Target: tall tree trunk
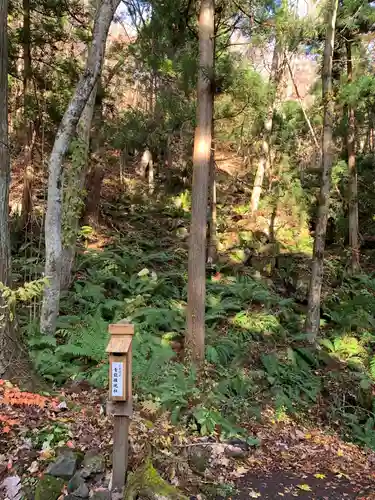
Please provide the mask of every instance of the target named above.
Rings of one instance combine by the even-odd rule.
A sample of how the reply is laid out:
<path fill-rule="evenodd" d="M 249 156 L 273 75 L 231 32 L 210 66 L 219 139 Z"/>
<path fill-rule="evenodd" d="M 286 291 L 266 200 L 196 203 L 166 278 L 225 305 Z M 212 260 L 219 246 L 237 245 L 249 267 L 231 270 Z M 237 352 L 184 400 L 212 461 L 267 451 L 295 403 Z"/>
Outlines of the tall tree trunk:
<path fill-rule="evenodd" d="M 102 129 L 103 117 L 103 98 L 104 90 L 102 86 L 101 78 L 99 78 L 97 86 L 97 92 L 93 118 L 92 151 L 92 155 L 93 161 L 86 176 L 85 183 L 85 190 L 87 194 L 84 212 L 84 220 L 87 225 L 95 227 L 99 224 L 100 195 L 105 172 L 103 164 L 104 151 L 103 144 L 104 141 Z"/>
<path fill-rule="evenodd" d="M 10 317 L 8 304 L 2 293 L 2 286 L 11 286 L 11 260 L 9 218 L 10 156 L 9 150 L 8 117 L 8 45 L 7 26 L 8 0 L 0 0 L 0 285 L 0 340 L 0 378 L 11 378 L 26 383 L 30 387 L 35 381 L 32 375 L 28 354 L 25 350 L 17 331 Z"/>
<path fill-rule="evenodd" d="M 85 205 L 84 201 L 84 193 L 85 181 L 88 171 L 90 155 L 90 143 L 97 92 L 100 81 L 100 75 L 98 80 L 95 84 L 83 111 L 77 126 L 77 138 L 73 152 L 71 162 L 67 165 L 64 179 L 62 217 L 62 237 L 63 243 L 62 256 L 61 282 L 60 286 L 62 290 L 69 288 L 72 280 L 72 273 L 76 252 L 80 221 L 82 216 Z M 97 0 L 84 2 L 92 20 L 94 20 L 95 15 L 101 3 Z"/>
<path fill-rule="evenodd" d="M 336 21 L 338 5 L 338 0 L 331 0 L 327 15 L 327 27 L 323 60 L 322 80 L 324 108 L 323 137 L 322 140 L 322 175 L 319 201 L 317 225 L 315 232 L 315 236 L 312 267 L 308 301 L 308 308 L 305 327 L 310 342 L 314 343 L 319 332 L 320 322 L 320 304 L 323 276 L 325 241 L 330 200 L 331 174 L 334 154 L 332 133 L 334 116 L 334 101 L 332 97 L 332 68 Z"/>
<path fill-rule="evenodd" d="M 209 222 L 208 235 L 207 256 L 207 260 L 211 265 L 216 261 L 217 253 L 217 203 L 216 180 L 215 155 L 214 132 L 214 118 L 212 121 L 212 145 L 210 163 L 209 190 Z M 213 115 L 214 113 L 214 94 L 213 92 L 212 97 Z"/>
<path fill-rule="evenodd" d="M 32 211 L 32 198 L 34 174 L 32 159 L 32 138 L 33 134 L 31 117 L 30 102 L 30 85 L 32 76 L 31 55 L 31 30 L 30 7 L 30 0 L 23 0 L 23 90 L 23 97 L 24 101 L 23 106 L 24 148 L 23 154 L 24 168 L 24 178 L 22 198 L 22 224 L 27 225 L 30 220 Z"/>
<path fill-rule="evenodd" d="M 75 149 L 71 163 L 67 168 L 65 178 L 63 198 L 62 231 L 63 244 L 62 255 L 61 284 L 61 289 L 66 289 L 71 285 L 72 273 L 76 252 L 77 239 L 79 230 L 79 223 L 84 209 L 83 194 L 85 181 L 89 159 L 90 136 L 96 96 L 97 90 L 97 83 L 93 89 L 82 114 L 77 127 L 77 140 Z"/>
<path fill-rule="evenodd" d="M 8 287 L 11 283 L 11 252 L 9 218 L 9 202 L 10 168 L 9 138 L 8 125 L 8 43 L 7 28 L 8 0 L 0 0 L 0 379 L 8 376 L 14 357 L 17 352 L 17 347 L 13 333 L 10 319 L 8 303 L 3 293 L 3 287 Z"/>
<path fill-rule="evenodd" d="M 187 356 L 195 363 L 199 365 L 204 359 L 205 353 L 205 309 L 206 279 L 205 274 L 207 215 L 208 187 L 211 152 L 212 134 L 212 89 L 214 54 L 214 0 L 201 0 L 199 20 L 199 53 L 200 65 L 198 80 L 197 126 L 195 131 L 193 161 L 192 208 L 192 217 L 190 231 L 188 266 L 188 295 L 187 318 L 186 349 Z"/>
<path fill-rule="evenodd" d="M 7 25 L 8 0 L 0 0 L 0 283 L 6 286 L 9 285 L 11 274 L 10 249 L 9 210 L 10 159 L 8 144 L 8 52 Z M 5 370 L 5 364 L 8 347 L 8 319 L 7 308 L 0 292 L 0 376 L 2 376 Z"/>
<path fill-rule="evenodd" d="M 60 296 L 60 283 L 62 251 L 61 224 L 62 178 L 62 170 L 64 158 L 69 146 L 84 108 L 99 77 L 105 50 L 107 35 L 114 14 L 121 0 L 103 0 L 96 15 L 93 32 L 93 41 L 90 48 L 84 73 L 81 77 L 74 94 L 63 117 L 58 130 L 56 136 L 49 162 L 48 194 L 45 227 L 46 258 L 45 275 L 49 281 L 44 293 L 41 317 L 41 333 L 54 335 L 59 308 Z"/>
<path fill-rule="evenodd" d="M 268 106 L 266 118 L 263 126 L 261 150 L 256 174 L 255 176 L 250 205 L 252 215 L 257 211 L 259 204 L 261 193 L 270 152 L 270 142 L 273 125 L 273 118 L 277 89 L 279 81 L 280 57 L 282 53 L 282 46 L 280 41 L 276 38 L 269 80 L 269 87 Z"/>
<path fill-rule="evenodd" d="M 355 112 L 353 106 L 349 104 L 348 109 L 347 145 L 349 178 L 349 244 L 351 251 L 351 269 L 354 274 L 359 270 L 359 245 L 358 236 L 359 232 L 358 221 L 358 199 L 357 176 L 356 166 L 355 145 Z M 348 82 L 352 82 L 353 76 L 351 41 L 347 40 L 346 42 L 347 60 L 347 72 Z"/>

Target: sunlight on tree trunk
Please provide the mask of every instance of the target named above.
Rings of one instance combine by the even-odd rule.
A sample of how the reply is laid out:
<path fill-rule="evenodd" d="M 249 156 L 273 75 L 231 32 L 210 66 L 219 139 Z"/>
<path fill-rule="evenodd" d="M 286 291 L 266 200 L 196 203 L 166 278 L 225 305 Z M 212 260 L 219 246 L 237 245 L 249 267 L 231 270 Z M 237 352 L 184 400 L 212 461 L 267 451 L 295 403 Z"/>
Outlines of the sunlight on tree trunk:
<path fill-rule="evenodd" d="M 250 210 L 253 215 L 258 209 L 261 194 L 266 170 L 269 159 L 270 151 L 270 141 L 273 124 L 273 118 L 276 95 L 279 82 L 280 56 L 282 52 L 282 49 L 280 41 L 276 39 L 275 43 L 269 80 L 269 87 L 270 85 L 267 115 L 263 127 L 261 149 L 251 197 Z"/>
<path fill-rule="evenodd" d="M 322 174 L 318 212 L 318 217 L 315 236 L 312 266 L 308 300 L 308 308 L 305 328 L 310 342 L 314 343 L 319 332 L 320 322 L 320 304 L 323 275 L 325 242 L 330 200 L 331 174 L 334 153 L 332 132 L 334 117 L 334 101 L 332 97 L 332 70 L 336 20 L 338 5 L 338 0 L 332 0 L 327 16 L 327 27 L 323 59 L 322 80 L 322 88 L 324 107 L 324 114 L 322 148 Z"/>
<path fill-rule="evenodd" d="M 347 147 L 348 160 L 349 180 L 349 244 L 351 251 L 351 269 L 352 273 L 356 273 L 359 269 L 359 245 L 358 236 L 359 232 L 358 221 L 358 197 L 357 176 L 355 150 L 355 112 L 353 106 L 349 104 L 348 109 Z M 353 79 L 353 71 L 351 41 L 346 41 L 347 59 L 347 73 L 348 83 L 351 83 Z"/>
<path fill-rule="evenodd" d="M 208 188 L 211 153 L 213 104 L 212 95 L 212 88 L 214 53 L 214 0 L 202 0 L 200 9 L 199 22 L 199 67 L 198 83 L 197 124 L 194 140 L 193 167 L 192 202 L 192 211 L 190 233 L 188 265 L 188 298 L 187 315 L 186 354 L 194 363 L 199 364 L 203 362 L 205 354 L 205 310 L 206 278 L 205 274 Z"/>
<path fill-rule="evenodd" d="M 45 227 L 45 234 L 46 256 L 45 275 L 48 279 L 49 283 L 44 292 L 41 317 L 41 333 L 53 335 L 55 331 L 60 299 L 60 285 L 62 258 L 61 215 L 62 193 L 62 169 L 64 158 L 71 141 L 84 108 L 99 77 L 102 64 L 109 27 L 120 0 L 103 0 L 98 10 L 95 20 L 93 32 L 93 41 L 88 56 L 85 70 L 77 86 L 74 94 L 61 121 L 55 140 L 49 162 L 48 194 Z"/>

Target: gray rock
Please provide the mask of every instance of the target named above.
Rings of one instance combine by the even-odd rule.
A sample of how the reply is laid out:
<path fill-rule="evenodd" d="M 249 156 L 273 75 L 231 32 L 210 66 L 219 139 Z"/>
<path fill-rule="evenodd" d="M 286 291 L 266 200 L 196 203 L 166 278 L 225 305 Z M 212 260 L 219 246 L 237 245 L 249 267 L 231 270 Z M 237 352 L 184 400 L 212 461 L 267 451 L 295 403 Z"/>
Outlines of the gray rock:
<path fill-rule="evenodd" d="M 78 470 L 70 480 L 67 485 L 67 489 L 69 493 L 73 493 L 76 490 L 85 482 L 81 474 Z"/>
<path fill-rule="evenodd" d="M 105 468 L 105 462 L 104 457 L 95 450 L 89 450 L 85 455 L 82 465 L 83 469 L 81 474 L 83 478 L 87 478 L 93 475 L 98 474 L 104 472 Z"/>
<path fill-rule="evenodd" d="M 111 496 L 109 490 L 101 490 L 99 491 L 95 491 L 90 500 L 110 500 L 111 498 Z"/>
<path fill-rule="evenodd" d="M 50 464 L 47 469 L 46 473 L 52 476 L 68 480 L 72 478 L 76 470 L 77 464 L 77 458 L 73 452 L 65 452 L 64 454 L 59 456 L 54 463 Z"/>
<path fill-rule="evenodd" d="M 81 472 L 76 472 L 74 476 L 72 477 L 67 486 L 67 488 L 68 492 L 73 494 L 74 497 L 83 498 L 88 498 L 89 494 L 89 490 L 81 474 Z"/>
<path fill-rule="evenodd" d="M 72 497 L 75 499 L 84 499 L 89 497 L 89 490 L 86 484 L 86 483 L 83 482 L 72 494 Z"/>

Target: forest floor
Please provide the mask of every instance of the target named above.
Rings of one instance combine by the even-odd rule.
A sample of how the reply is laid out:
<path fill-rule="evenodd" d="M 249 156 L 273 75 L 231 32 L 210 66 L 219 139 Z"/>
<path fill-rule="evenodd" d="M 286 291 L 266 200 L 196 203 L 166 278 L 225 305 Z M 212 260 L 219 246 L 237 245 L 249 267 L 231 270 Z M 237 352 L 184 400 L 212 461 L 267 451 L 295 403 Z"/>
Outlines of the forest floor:
<path fill-rule="evenodd" d="M 371 383 L 356 392 L 353 387 L 358 377 L 349 370 L 348 358 L 330 358 L 327 366 L 319 359 L 316 365 L 296 370 L 285 354 L 301 346 L 300 333 L 301 318 L 289 303 L 293 300 L 270 272 L 266 244 L 243 239 L 251 234 L 268 232 L 270 222 L 269 211 L 261 209 L 255 222 L 246 216 L 251 185 L 234 175 L 240 168 L 240 158 L 219 154 L 219 217 L 221 266 L 216 279 L 208 288 L 210 303 L 207 316 L 208 344 L 212 351 L 208 376 L 217 371 L 208 385 L 197 388 L 172 386 L 169 405 L 163 408 L 155 385 L 174 383 L 175 372 L 171 371 L 171 379 L 146 379 L 143 386 L 138 380 L 145 367 L 138 358 L 133 361 L 141 365 L 134 377 L 140 391 L 130 432 L 131 451 L 129 468 L 133 473 L 150 457 L 161 476 L 192 498 L 221 499 L 276 498 L 333 499 L 375 499 L 375 451 L 353 443 L 347 426 L 342 428 L 341 414 L 350 413 L 350 406 L 359 405 L 359 396 L 375 390 Z M 189 207 L 172 205 L 173 199 L 148 200 L 146 195 L 138 195 L 134 178 L 122 188 L 112 174 L 104 182 L 100 229 L 84 241 L 80 259 L 89 259 L 77 269 L 75 289 L 62 300 L 62 318 L 68 321 L 59 334 L 58 345 L 41 352 L 36 351 L 38 338 L 30 337 L 36 354 L 45 354 L 39 367 L 53 382 L 48 393 L 37 394 L 22 391 L 8 381 L 0 381 L 0 486 L 9 476 L 19 479 L 0 493 L 0 500 L 51 500 L 35 496 L 35 488 L 42 481 L 49 466 L 67 449 L 82 457 L 87 452 L 99 453 L 105 465 L 87 481 L 91 496 L 109 487 L 112 456 L 112 420 L 105 410 L 107 392 L 101 378 L 95 387 L 86 381 L 76 382 L 69 370 L 75 366 L 80 370 L 107 372 L 103 343 L 109 320 L 132 315 L 142 336 L 149 342 L 152 334 L 159 341 L 174 331 L 173 348 L 176 354 L 171 363 L 156 367 L 165 373 L 179 363 L 180 337 L 184 330 L 183 314 L 187 240 L 185 230 L 189 223 Z M 288 278 L 296 271 L 298 275 L 293 285 L 297 296 L 302 273 L 309 268 L 310 234 L 300 227 L 293 211 L 284 210 L 276 228 L 283 250 L 293 265 Z M 254 442 L 250 445 L 243 437 L 231 439 L 220 436 L 220 423 L 202 437 L 186 420 L 172 425 L 173 410 L 184 398 L 188 401 L 184 411 L 194 419 L 193 407 L 214 408 L 214 415 L 226 411 Z M 93 330 L 87 330 L 90 345 L 96 342 L 95 331 L 102 335 L 95 353 L 83 357 L 66 351 L 55 359 L 58 349 L 79 340 L 80 324 L 87 326 L 94 317 Z M 225 410 L 209 399 L 222 378 L 234 379 L 242 371 L 250 382 L 250 388 L 236 386 L 222 396 Z M 282 378 L 279 386 L 260 363 L 261 356 L 281 352 L 280 363 L 292 371 L 277 374 Z M 243 267 L 243 249 L 248 243 L 257 245 L 261 258 L 259 275 L 252 282 L 253 271 Z M 291 396 L 294 413 L 276 405 L 274 391 L 280 387 Z M 246 418 L 237 405 L 246 408 L 259 403 L 260 418 Z M 26 272 L 40 264 L 40 256 L 26 253 Z M 370 420 L 369 428 L 356 441 L 373 444 L 373 424 Z M 65 480 L 53 500 L 72 499 Z M 158 274 L 157 282 L 138 273 L 146 267 Z M 231 334 L 235 337 L 229 348 L 240 351 L 232 357 L 224 349 Z M 326 267 L 330 273 L 336 263 L 334 254 L 328 256 Z M 310 398 L 318 379 L 323 380 L 322 389 Z M 141 346 L 140 357 L 149 356 L 152 365 L 152 353 Z M 357 427 L 365 429 L 365 421 L 361 412 Z M 328 295 L 339 292 L 329 287 L 331 278 L 328 272 Z M 47 373 L 49 359 L 58 367 Z M 354 314 L 359 307 L 355 304 L 345 314 Z M 184 204 L 184 195 L 179 194 L 178 201 Z M 238 326 L 232 325 L 238 311 Z M 79 321 L 69 326 L 69 317 Z M 154 316 L 159 307 L 162 318 Z M 362 410 L 366 416 L 370 413 L 367 407 Z M 62 370 L 68 374 L 62 382 Z M 257 380 L 262 369 L 263 380 Z M 222 299 L 222 290 L 229 294 Z M 343 314 L 339 309 L 337 322 Z M 254 296 L 249 287 L 254 285 Z"/>
<path fill-rule="evenodd" d="M 265 415 L 262 424 L 251 424 L 251 431 L 260 441 L 259 447 L 240 453 L 242 449 L 229 444 L 229 455 L 224 444 L 214 440 L 206 440 L 188 435 L 180 428 L 172 426 L 168 421 L 168 415 L 160 415 L 151 422 L 136 411 L 130 431 L 131 449 L 130 468 L 134 470 L 147 456 L 149 446 L 153 447 L 158 466 L 166 477 L 174 475 L 174 482 L 193 498 L 201 493 L 208 499 L 230 498 L 239 500 L 251 498 L 274 499 L 278 498 L 331 499 L 375 499 L 375 453 L 342 441 L 339 437 L 312 427 L 305 427 L 288 418 L 278 423 Z M 23 496 L 0 494 L 0 498 L 12 500 L 35 498 L 31 492 L 44 473 L 48 465 L 64 447 L 82 454 L 93 449 L 104 458 L 106 466 L 89 481 L 92 494 L 108 487 L 111 471 L 112 421 L 104 412 L 106 392 L 92 388 L 85 384 L 73 384 L 60 390 L 55 396 L 44 396 L 23 392 L 8 382 L 0 381 L 0 410 L 2 431 L 0 435 L 0 484 L 7 477 L 12 475 L 21 479 L 23 487 L 13 489 L 13 494 L 22 492 Z M 193 457 L 200 458 L 202 450 L 208 462 L 204 474 L 185 473 Z M 65 483 L 58 498 L 63 499 L 68 494 Z M 215 484 L 216 494 L 210 493 L 209 486 Z M 198 455 L 190 455 L 191 450 Z"/>

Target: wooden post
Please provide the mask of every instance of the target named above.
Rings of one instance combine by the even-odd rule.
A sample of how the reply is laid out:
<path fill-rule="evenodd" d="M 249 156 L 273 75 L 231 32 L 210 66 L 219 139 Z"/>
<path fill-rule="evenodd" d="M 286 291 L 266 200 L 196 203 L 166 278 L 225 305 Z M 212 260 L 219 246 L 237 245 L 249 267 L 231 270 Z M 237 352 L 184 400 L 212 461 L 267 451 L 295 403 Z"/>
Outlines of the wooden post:
<path fill-rule="evenodd" d="M 109 395 L 107 409 L 107 414 L 113 414 L 114 420 L 113 449 L 113 458 L 112 491 L 122 493 L 125 484 L 125 480 L 128 463 L 129 443 L 129 426 L 133 411 L 132 404 L 132 337 L 134 333 L 134 326 L 125 322 L 109 325 L 110 340 L 106 350 L 109 354 Z"/>

